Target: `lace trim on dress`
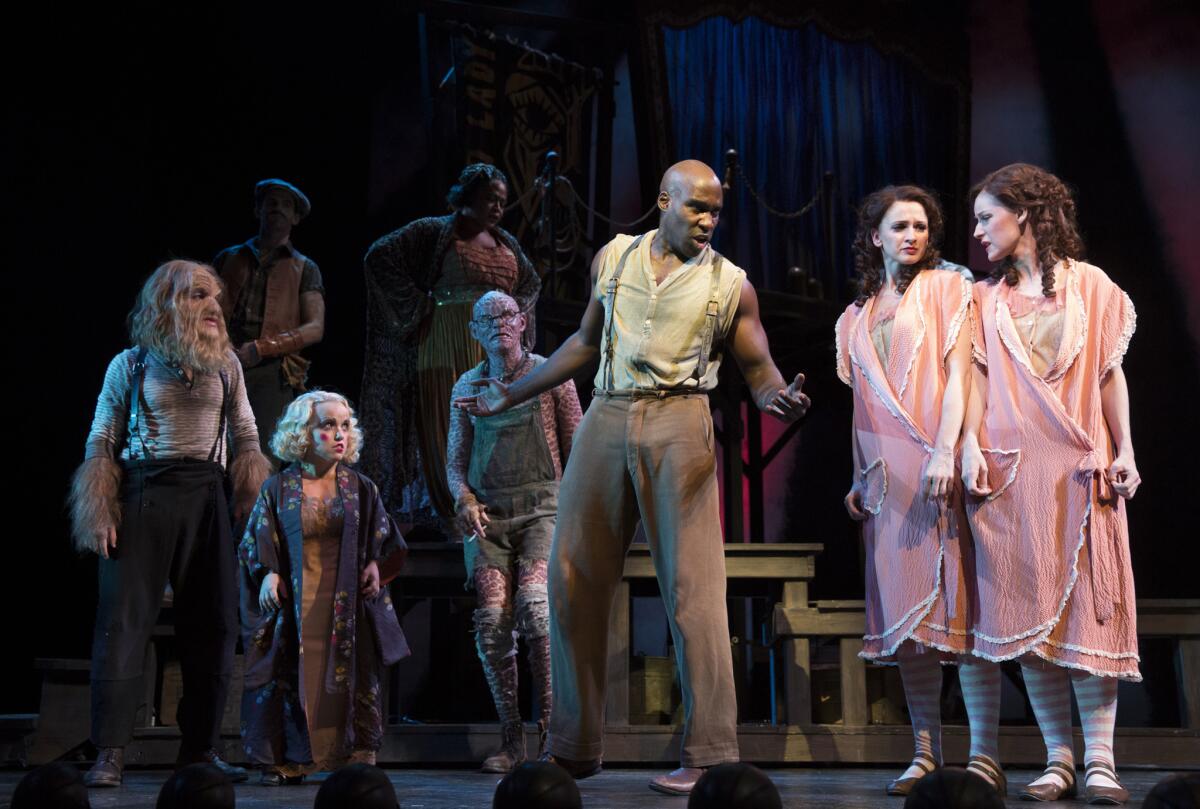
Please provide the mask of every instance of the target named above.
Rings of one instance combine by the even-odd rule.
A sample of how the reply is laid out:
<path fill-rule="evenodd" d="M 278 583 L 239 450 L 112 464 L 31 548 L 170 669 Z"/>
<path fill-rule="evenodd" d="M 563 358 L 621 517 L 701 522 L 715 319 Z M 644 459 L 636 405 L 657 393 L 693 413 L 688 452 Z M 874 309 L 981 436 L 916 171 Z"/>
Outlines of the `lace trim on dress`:
<path fill-rule="evenodd" d="M 949 326 L 942 352 L 943 363 L 953 349 L 962 326 L 968 315 L 971 298 L 971 284 L 965 277 L 958 275 L 962 285 L 962 298 L 958 309 Z M 986 365 L 986 358 L 983 364 Z"/>
<path fill-rule="evenodd" d="M 1137 315 L 1132 301 L 1124 290 L 1119 290 L 1125 301 L 1128 314 L 1122 326 L 1122 330 L 1113 353 L 1107 358 L 1101 370 L 1100 377 L 1103 380 L 1111 370 L 1122 362 L 1136 328 Z"/>
<path fill-rule="evenodd" d="M 880 512 L 888 490 L 888 479 L 886 462 L 881 456 L 872 463 L 860 471 L 860 477 L 864 484 L 868 482 L 868 476 L 871 471 L 877 467 L 881 469 L 882 475 L 882 484 L 878 499 L 873 506 L 863 501 L 864 509 L 871 514 L 877 516 Z"/>
<path fill-rule="evenodd" d="M 1016 458 L 1009 471 L 1008 477 L 1002 486 L 990 494 L 986 496 L 985 502 L 989 502 L 999 497 L 1014 481 L 1021 462 L 1022 454 L 1020 449 L 1007 450 L 981 447 L 981 452 L 1002 455 L 1014 455 L 1015 453 Z"/>
<path fill-rule="evenodd" d="M 911 376 L 912 368 L 919 351 L 924 342 L 928 326 L 925 319 L 924 308 L 918 304 L 917 311 L 921 328 L 919 336 L 910 353 L 909 361 L 903 375 L 901 386 L 896 396 L 897 400 L 902 400 Z M 906 292 L 906 296 L 910 293 L 916 296 L 920 295 L 921 278 L 918 274 Z"/>
<path fill-rule="evenodd" d="M 844 327 L 845 322 L 848 316 L 848 312 L 844 312 L 839 317 L 835 324 L 836 371 L 839 378 L 842 382 L 849 386 L 853 384 L 850 375 L 850 368 L 843 351 Z"/>
<path fill-rule="evenodd" d="M 1000 645 L 1013 643 L 1035 635 L 1039 636 L 1014 652 L 995 657 L 982 654 L 978 652 L 973 653 L 990 660 L 1005 660 L 1018 657 L 1046 640 L 1049 634 L 1060 620 L 1078 579 L 1078 564 L 1080 552 L 1086 539 L 1088 526 L 1092 511 L 1092 501 L 1089 496 L 1087 506 L 1079 528 L 1077 545 L 1073 555 L 1073 560 L 1068 582 L 1054 616 L 1041 624 L 1023 632 L 1007 637 L 997 637 L 985 635 L 977 630 L 971 630 L 974 636 L 987 642 Z"/>
<path fill-rule="evenodd" d="M 1077 307 L 1082 314 L 1081 320 L 1082 326 L 1075 343 L 1072 347 L 1069 359 L 1063 363 L 1052 375 L 1046 378 L 1046 382 L 1054 382 L 1061 378 L 1072 366 L 1086 344 L 1089 326 L 1083 299 L 1080 291 L 1077 267 L 1073 260 L 1067 260 L 1066 265 L 1069 272 L 1068 281 L 1070 288 L 1069 294 L 1075 298 Z"/>

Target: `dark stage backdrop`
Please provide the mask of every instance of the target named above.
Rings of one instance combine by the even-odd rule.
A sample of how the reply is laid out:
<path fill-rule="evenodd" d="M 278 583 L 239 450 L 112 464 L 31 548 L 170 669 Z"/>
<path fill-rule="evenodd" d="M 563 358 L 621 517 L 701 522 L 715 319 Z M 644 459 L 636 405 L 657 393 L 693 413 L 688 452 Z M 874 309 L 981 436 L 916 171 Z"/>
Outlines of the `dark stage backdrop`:
<path fill-rule="evenodd" d="M 699 20 L 668 18 L 660 31 L 662 85 L 671 100 L 660 117 L 667 125 L 673 159 L 698 158 L 715 167 L 731 186 L 714 246 L 742 266 L 759 289 L 799 292 L 789 270 L 798 266 L 804 276 L 820 279 L 828 306 L 790 343 L 774 336 L 771 347 L 786 376 L 804 371 L 807 390 L 817 404 L 797 436 L 771 464 L 763 482 L 767 516 L 765 535 L 752 540 L 821 542 L 825 545 L 812 593 L 819 598 L 861 597 L 862 575 L 858 530 L 839 507 L 852 474 L 847 433 L 851 417 L 850 396 L 834 372 L 832 329 L 835 315 L 853 296 L 851 244 L 859 199 L 883 185 L 911 182 L 936 190 L 947 210 L 949 256 L 961 259 L 965 175 L 962 152 L 967 132 L 965 62 L 956 73 L 953 54 L 941 51 L 947 62 L 932 68 L 906 52 L 883 52 L 876 44 L 881 31 L 841 25 L 846 21 L 806 21 L 804 8 L 758 16 L 712 16 Z M 723 170 L 724 153 L 735 148 L 745 182 Z M 804 215 L 781 218 L 766 209 L 792 213 L 813 202 L 828 172 L 833 180 Z M 763 451 L 780 430 L 768 417 Z M 932 31 L 930 44 L 945 31 Z"/>
<path fill-rule="evenodd" d="M 3 191 L 7 212 L 3 246 L 13 321 L 5 371 L 10 390 L 22 389 L 40 428 L 28 441 L 20 491 L 21 528 L 14 525 L 0 572 L 6 634 L 0 712 L 35 711 L 38 689 L 32 666 L 34 657 L 88 657 L 96 597 L 96 560 L 71 551 L 63 504 L 70 474 L 79 462 L 106 364 L 128 344 L 123 321 L 143 280 L 160 262 L 176 256 L 210 261 L 219 249 L 254 236 L 253 189 L 256 180 L 277 175 L 298 184 L 313 200 L 313 212 L 293 233 L 296 246 L 320 264 L 328 300 L 326 340 L 311 350 L 311 383 L 357 395 L 362 371 L 362 257 L 378 226 L 367 219 L 371 102 L 394 71 L 411 76 L 409 49 L 396 44 L 415 40 L 415 15 L 373 7 L 305 10 L 288 4 L 214 4 L 76 8 L 68 19 L 42 20 L 23 29 L 23 69 L 14 75 Z"/>
<path fill-rule="evenodd" d="M 904 57 L 880 53 L 871 43 L 837 40 L 813 23 L 790 29 L 751 16 L 736 22 L 724 17 L 712 17 L 685 28 L 663 27 L 663 51 L 675 156 L 703 160 L 721 171 L 724 151 L 736 148 L 746 179 L 772 207 L 786 212 L 800 209 L 818 192 L 825 172 L 834 174 L 834 197 L 820 200 L 807 215 L 791 220 L 773 216 L 753 198 L 743 183 L 735 182 L 713 244 L 746 269 L 757 286 L 786 291 L 788 270 L 796 265 L 826 280 L 825 297 L 845 303 L 852 266 L 847 247 L 854 236 L 854 207 L 865 194 L 885 184 L 914 182 L 937 190 L 951 207 L 959 203 L 957 146 L 960 128 L 960 88 L 930 78 Z M 830 246 L 821 215 L 825 205 L 834 209 L 833 249 L 838 261 L 829 273 Z"/>
<path fill-rule="evenodd" d="M 324 6 L 310 11 L 302 5 L 267 2 L 88 7 L 28 22 L 8 51 L 22 66 L 10 73 L 3 192 L 7 213 L 2 246 L 8 297 L 7 403 L 37 429 L 17 429 L 16 500 L 0 566 L 6 634 L 0 712 L 36 711 L 35 656 L 86 657 L 95 605 L 95 561 L 70 551 L 62 503 L 71 471 L 79 459 L 106 363 L 125 343 L 123 320 L 142 281 L 158 262 L 173 256 L 211 257 L 218 249 L 253 235 L 252 183 L 271 174 L 291 179 L 312 196 L 315 212 L 297 229 L 296 244 L 321 264 L 329 295 L 327 340 L 312 351 L 314 383 L 357 394 L 361 373 L 363 296 L 360 259 L 373 238 L 416 217 L 438 212 L 449 181 L 428 124 L 441 111 L 454 115 L 452 94 L 431 98 L 420 79 L 417 14 L 401 4 Z M 957 41 L 976 43 L 974 107 L 989 111 L 987 136 L 972 141 L 990 160 L 1049 159 L 1081 189 L 1083 223 L 1094 259 L 1129 286 L 1141 316 L 1129 357 L 1139 461 L 1146 482 L 1131 511 L 1139 594 L 1150 598 L 1195 596 L 1191 499 L 1197 470 L 1188 450 L 1198 380 L 1180 299 L 1197 299 L 1194 236 L 1196 169 L 1196 29 L 1193 3 L 1157 1 L 1101 16 L 1101 38 L 1080 27 L 1092 3 L 1072 2 L 1067 13 L 1030 24 L 1007 6 L 970 2 L 972 21 L 955 22 Z M 785 477 L 807 521 L 827 520 L 829 547 L 818 566 L 823 597 L 855 597 L 857 541 L 836 499 L 816 495 L 803 478 Z M 849 396 L 833 376 L 829 351 L 800 454 L 815 475 L 850 480 L 845 419 L 834 412 Z M 634 77 L 638 132 L 655 129 L 646 107 L 668 107 L 665 94 Z M 916 6 L 887 2 L 858 17 L 863 27 L 899 34 L 879 15 Z M 788 191 L 785 172 L 771 164 L 753 181 L 781 194 Z M 567 53 L 567 44 L 595 40 L 579 23 L 544 50 Z M 649 205 L 661 165 L 641 173 Z M 632 3 L 604 9 L 609 18 L 634 20 Z M 808 441 L 814 433 L 831 435 L 828 455 Z M 1035 32 L 1036 44 L 1024 58 L 1013 47 Z M 911 17 L 920 27 L 946 25 L 939 19 Z M 626 172 L 635 170 L 629 155 L 617 154 Z M 567 54 L 585 64 L 600 64 L 585 54 Z M 1112 81 L 1127 97 L 1115 105 Z M 1162 237 L 1170 251 L 1146 248 Z M 797 200 L 812 191 L 796 182 Z M 1140 150 L 1131 156 L 1125 132 Z"/>

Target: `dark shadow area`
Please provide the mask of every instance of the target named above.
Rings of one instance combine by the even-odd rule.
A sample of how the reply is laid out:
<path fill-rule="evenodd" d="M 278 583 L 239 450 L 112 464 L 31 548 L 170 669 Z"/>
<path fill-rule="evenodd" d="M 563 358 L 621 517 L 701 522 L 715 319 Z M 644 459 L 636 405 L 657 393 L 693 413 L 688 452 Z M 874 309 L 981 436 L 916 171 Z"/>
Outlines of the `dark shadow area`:
<path fill-rule="evenodd" d="M 1075 189 L 1082 233 L 1090 262 L 1099 266 L 1130 295 L 1138 310 L 1138 327 L 1124 363 L 1131 394 L 1131 425 L 1138 464 L 1145 482 L 1129 505 L 1130 547 L 1139 597 L 1181 597 L 1196 593 L 1193 569 L 1177 563 L 1181 539 L 1195 534 L 1191 513 L 1181 503 L 1200 483 L 1196 467 L 1179 453 L 1184 428 L 1193 422 L 1195 404 L 1200 398 L 1200 370 L 1187 327 L 1183 292 L 1174 276 L 1126 134 L 1127 122 L 1119 109 L 1113 79 L 1093 18 L 1093 2 L 1070 0 L 1050 5 L 1031 3 L 1031 30 L 1047 105 L 1056 173 Z"/>

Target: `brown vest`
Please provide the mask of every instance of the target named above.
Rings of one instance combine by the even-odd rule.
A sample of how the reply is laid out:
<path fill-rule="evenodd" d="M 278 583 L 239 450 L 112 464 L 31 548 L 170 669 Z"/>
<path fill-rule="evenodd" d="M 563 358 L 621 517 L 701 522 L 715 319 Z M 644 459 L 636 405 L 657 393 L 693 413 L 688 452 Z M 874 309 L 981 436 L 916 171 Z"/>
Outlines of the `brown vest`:
<path fill-rule="evenodd" d="M 306 258 L 292 247 L 292 256 L 278 261 L 270 270 L 266 286 L 262 329 L 259 338 L 266 338 L 298 327 L 301 322 L 300 297 L 299 289 Z M 225 259 L 221 268 L 221 276 L 227 289 L 221 299 L 225 315 L 229 318 L 242 289 L 254 268 L 253 258 L 244 251 L 238 250 Z"/>

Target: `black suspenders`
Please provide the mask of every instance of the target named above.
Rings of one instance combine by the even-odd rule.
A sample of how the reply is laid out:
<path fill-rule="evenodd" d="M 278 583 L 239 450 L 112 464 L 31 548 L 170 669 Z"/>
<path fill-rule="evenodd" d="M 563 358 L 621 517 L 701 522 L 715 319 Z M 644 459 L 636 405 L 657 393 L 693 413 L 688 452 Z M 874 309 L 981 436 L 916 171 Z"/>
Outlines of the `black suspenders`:
<path fill-rule="evenodd" d="M 134 445 L 135 437 L 141 448 L 141 455 L 145 455 L 145 445 L 140 433 L 140 406 L 143 396 L 143 386 L 146 368 L 146 360 L 148 349 L 139 345 L 132 370 L 132 375 L 130 384 L 129 421 L 128 429 L 129 435 L 129 453 L 131 462 L 139 459 L 139 454 Z"/>
<path fill-rule="evenodd" d="M 606 315 L 604 356 L 606 365 L 605 384 L 605 391 L 611 391 L 613 387 L 613 374 L 614 344 L 612 334 L 615 317 L 615 303 L 618 284 L 628 259 L 644 238 L 645 233 L 635 238 L 620 258 L 612 276 L 608 283 L 606 293 L 608 304 Z"/>
<path fill-rule="evenodd" d="M 708 367 L 720 307 L 719 296 L 719 284 L 723 257 L 719 254 L 715 254 L 710 277 L 710 292 L 706 310 L 705 324 L 702 339 L 701 349 L 694 375 L 698 381 L 703 379 Z"/>
<path fill-rule="evenodd" d="M 148 460 L 145 444 L 140 433 L 140 415 L 147 364 L 148 348 L 139 345 L 131 373 L 128 413 L 129 453 L 131 461 Z M 217 435 L 211 448 L 207 460 L 211 462 L 216 460 L 221 443 L 225 439 L 226 425 L 226 413 L 229 395 L 229 384 L 227 372 L 223 370 L 219 373 L 222 385 L 222 396 Z M 140 451 L 134 447 L 135 438 L 140 447 Z"/>
<path fill-rule="evenodd" d="M 209 453 L 208 460 L 211 462 L 215 461 L 218 453 L 218 448 L 225 439 L 226 425 L 226 412 L 229 393 L 229 386 L 226 370 L 221 370 L 219 373 L 222 385 L 222 396 L 217 434 Z"/>

